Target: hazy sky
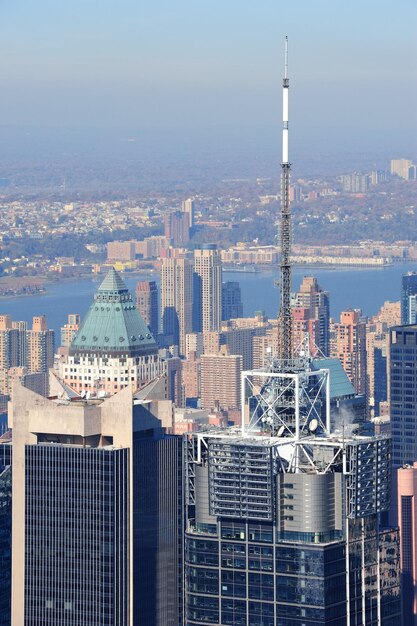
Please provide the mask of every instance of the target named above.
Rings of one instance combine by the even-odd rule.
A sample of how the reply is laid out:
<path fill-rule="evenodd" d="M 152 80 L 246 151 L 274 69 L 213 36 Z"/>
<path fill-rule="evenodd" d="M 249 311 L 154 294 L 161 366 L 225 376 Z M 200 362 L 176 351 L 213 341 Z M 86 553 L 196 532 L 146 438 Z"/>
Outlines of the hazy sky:
<path fill-rule="evenodd" d="M 375 133 L 416 130 L 417 124 L 417 0 L 289 0 L 285 3 L 276 0 L 0 0 L 0 125 L 104 126 L 137 129 L 179 129 L 186 135 L 205 129 L 275 127 L 280 128 L 283 39 L 288 33 L 290 44 L 291 124 L 299 133 L 308 130 L 320 136 L 332 136 L 332 132 L 351 138 L 365 130 Z"/>

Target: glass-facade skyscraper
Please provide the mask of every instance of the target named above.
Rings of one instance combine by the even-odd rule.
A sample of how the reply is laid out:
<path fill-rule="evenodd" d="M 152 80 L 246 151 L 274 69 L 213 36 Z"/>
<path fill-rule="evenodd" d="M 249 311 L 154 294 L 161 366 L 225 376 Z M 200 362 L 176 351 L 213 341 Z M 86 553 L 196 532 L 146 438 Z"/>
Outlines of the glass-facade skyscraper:
<path fill-rule="evenodd" d="M 187 435 L 185 456 L 186 506 L 185 561 L 185 626 L 352 626 L 359 623 L 374 626 L 395 626 L 401 620 L 398 531 L 394 528 L 382 528 L 380 517 L 390 506 L 391 444 L 389 437 L 359 436 L 347 423 L 333 430 L 330 418 L 331 406 L 327 400 L 318 400 L 317 390 L 329 382 L 329 370 L 324 367 L 316 372 L 308 368 L 286 373 L 264 373 L 265 383 L 259 390 L 251 381 L 260 371 L 244 372 L 242 427 L 222 431 L 210 430 Z M 320 416 L 326 406 L 326 419 Z"/>
<path fill-rule="evenodd" d="M 408 272 L 402 276 L 401 301 L 401 324 L 413 324 L 417 323 L 416 305 L 417 287 L 417 272 Z"/>
<path fill-rule="evenodd" d="M 16 387 L 9 421 L 13 429 L 13 553 L 12 624 L 22 626 L 142 626 L 160 626 L 181 624 L 182 512 L 182 440 L 177 437 L 164 435 L 159 422 L 132 393 L 130 386 L 110 398 L 100 399 L 62 398 L 46 399 L 22 387 Z"/>

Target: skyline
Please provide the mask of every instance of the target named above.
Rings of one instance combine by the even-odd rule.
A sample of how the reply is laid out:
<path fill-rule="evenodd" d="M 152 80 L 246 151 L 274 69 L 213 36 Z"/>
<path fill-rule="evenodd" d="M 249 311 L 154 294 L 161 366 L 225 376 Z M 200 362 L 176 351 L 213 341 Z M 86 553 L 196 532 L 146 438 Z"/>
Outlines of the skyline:
<path fill-rule="evenodd" d="M 407 149 L 416 152 L 417 106 L 416 40 L 417 10 L 411 0 L 404 0 L 393 10 L 387 1 L 336 7 L 327 0 L 299 7 L 264 1 L 260 7 L 233 1 L 224 6 L 217 0 L 208 6 L 181 0 L 172 7 L 165 1 L 143 6 L 127 1 L 118 9 L 107 1 L 77 0 L 67 7 L 46 0 L 35 7 L 27 0 L 19 3 L 0 2 L 0 69 L 5 97 L 0 105 L 1 119 L 0 137 L 21 138 L 22 133 L 29 133 L 29 139 L 22 140 L 21 155 L 33 145 L 47 147 L 58 141 L 58 151 L 90 144 L 92 154 L 100 149 L 111 152 L 118 143 L 119 152 L 131 154 L 132 148 L 160 155 L 191 152 L 215 154 L 226 143 L 225 153 L 272 153 L 279 142 L 283 40 L 288 34 L 290 45 L 292 136 L 294 161 L 304 152 L 305 157 L 347 152 L 397 150 L 396 156 Z"/>

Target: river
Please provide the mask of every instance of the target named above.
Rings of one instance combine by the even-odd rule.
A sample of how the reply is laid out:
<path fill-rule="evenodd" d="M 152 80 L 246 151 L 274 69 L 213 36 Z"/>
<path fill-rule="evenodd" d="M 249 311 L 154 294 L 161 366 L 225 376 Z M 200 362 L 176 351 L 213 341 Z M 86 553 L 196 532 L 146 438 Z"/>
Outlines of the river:
<path fill-rule="evenodd" d="M 306 268 L 297 267 L 293 271 L 293 289 L 297 290 L 304 275 L 316 276 L 320 285 L 330 293 L 331 315 L 336 317 L 346 308 L 361 308 L 364 315 L 374 315 L 386 300 L 400 300 L 401 276 L 408 271 L 417 271 L 417 263 L 403 263 L 381 268 Z M 100 283 L 91 279 L 83 279 L 78 281 L 69 281 L 47 284 L 47 293 L 40 295 L 10 298 L 0 300 L 0 314 L 10 314 L 14 320 L 25 320 L 30 322 L 34 315 L 46 315 L 49 327 L 58 330 L 66 321 L 69 313 L 85 314 Z M 267 270 L 259 272 L 224 272 L 223 281 L 236 281 L 240 282 L 245 316 L 251 316 L 256 310 L 263 310 L 270 317 L 277 315 L 279 296 L 279 290 L 273 285 L 278 276 L 278 271 Z M 156 280 L 159 284 L 159 274 L 124 275 L 124 280 L 133 293 L 137 280 Z"/>

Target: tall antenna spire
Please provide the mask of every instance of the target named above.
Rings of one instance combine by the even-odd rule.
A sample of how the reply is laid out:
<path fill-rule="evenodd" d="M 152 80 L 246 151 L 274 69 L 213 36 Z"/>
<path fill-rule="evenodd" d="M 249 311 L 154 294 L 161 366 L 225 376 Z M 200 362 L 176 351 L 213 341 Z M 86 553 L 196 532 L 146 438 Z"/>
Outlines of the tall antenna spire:
<path fill-rule="evenodd" d="M 283 129 L 282 144 L 281 205 L 280 228 L 281 261 L 280 266 L 280 282 L 281 292 L 279 318 L 280 344 L 280 352 L 279 357 L 284 360 L 292 359 L 292 326 L 291 303 L 291 218 L 289 195 L 291 165 L 289 161 L 289 130 L 288 126 L 289 118 L 289 99 L 288 56 L 288 37 L 285 37 L 285 54 L 283 88 Z"/>

